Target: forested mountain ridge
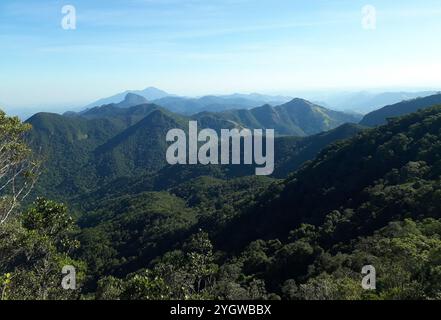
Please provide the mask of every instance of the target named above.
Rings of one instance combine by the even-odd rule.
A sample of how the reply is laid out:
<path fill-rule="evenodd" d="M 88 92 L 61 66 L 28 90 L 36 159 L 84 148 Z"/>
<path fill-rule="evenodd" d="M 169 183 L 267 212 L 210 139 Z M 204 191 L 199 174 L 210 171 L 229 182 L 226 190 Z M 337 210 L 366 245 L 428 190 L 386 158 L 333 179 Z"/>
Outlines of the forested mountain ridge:
<path fill-rule="evenodd" d="M 404 115 L 426 108 L 436 105 L 441 104 L 441 94 L 430 95 L 430 96 L 408 100 L 403 101 L 392 105 L 389 105 L 374 111 L 366 115 L 360 122 L 361 125 L 372 127 L 385 124 L 387 123 L 388 118 L 398 117 Z"/>
<path fill-rule="evenodd" d="M 127 108 L 121 108 L 115 105 L 107 105 L 90 109 L 79 115 L 83 118 L 88 119 L 106 119 L 114 121 L 121 121 L 122 128 L 126 128 L 132 125 L 141 120 L 147 116 L 153 111 L 162 108 L 154 104 L 142 104 L 134 106 Z"/>
<path fill-rule="evenodd" d="M 360 116 L 331 110 L 315 104 L 303 99 L 297 98 L 291 100 L 283 104 L 274 107 L 268 104 L 252 108 L 237 108 L 234 110 L 215 112 L 204 111 L 191 116 L 184 110 L 176 110 L 176 108 L 169 108 L 167 103 L 163 104 L 160 99 L 149 105 L 143 97 L 134 94 L 128 94 L 123 101 L 117 104 L 113 104 L 105 105 L 88 109 L 76 115 L 82 116 L 89 119 L 100 118 L 120 118 L 124 116 L 129 119 L 139 117 L 144 114 L 139 110 L 141 105 L 152 108 L 155 106 L 161 106 L 173 113 L 199 121 L 204 126 L 214 129 L 236 127 L 234 126 L 252 129 L 274 129 L 278 135 L 284 135 L 305 136 L 314 134 L 333 129 L 345 123 L 356 123 L 360 120 Z M 221 98 L 208 96 L 200 99 L 210 100 L 211 99 L 216 100 Z M 243 99 L 245 98 L 233 96 L 227 99 Z M 167 97 L 166 100 L 181 99 L 177 97 Z M 124 109 L 130 107 L 130 112 Z"/>
<path fill-rule="evenodd" d="M 218 112 L 233 109 L 247 109 L 257 107 L 267 103 L 273 105 L 280 105 L 292 99 L 286 96 L 277 96 L 265 95 L 256 93 L 248 94 L 212 95 L 207 95 L 200 97 L 187 97 L 170 94 L 156 88 L 151 87 L 143 90 L 126 91 L 97 101 L 86 106 L 86 110 L 96 107 L 113 104 L 122 107 L 127 107 L 145 103 L 147 101 L 164 107 L 171 111 L 185 115 L 192 115 L 199 112 L 206 111 Z M 138 99 L 139 103 L 132 103 Z M 127 99 L 127 97 L 135 98 L 137 99 Z"/>
<path fill-rule="evenodd" d="M 357 116 L 330 110 L 312 103 L 303 99 L 296 98 L 282 105 L 274 107 L 266 105 L 248 110 L 230 110 L 219 113 L 214 113 L 204 112 L 193 116 L 199 120 L 210 118 L 219 118 L 229 120 L 246 128 L 255 129 L 253 128 L 274 129 L 278 135 L 306 136 L 315 134 L 333 129 L 345 123 L 356 123 L 360 120 Z"/>
<path fill-rule="evenodd" d="M 86 210 L 97 206 L 96 203 L 127 194 L 133 195 L 145 192 L 174 190 L 178 186 L 184 183 L 190 184 L 194 181 L 204 178 L 217 179 L 226 183 L 240 177 L 244 177 L 254 175 L 255 166 L 251 165 L 175 165 L 173 166 L 167 165 L 160 170 L 143 174 L 138 176 L 122 176 L 107 183 L 101 185 L 91 192 L 84 194 L 79 194 L 71 199 L 71 203 L 80 204 Z M 298 169 L 306 162 L 313 159 L 320 151 L 328 145 L 336 141 L 350 138 L 365 129 L 359 125 L 347 124 L 330 131 L 308 137 L 279 137 L 275 139 L 275 170 L 271 177 L 278 179 L 286 178 L 290 172 L 291 173 Z"/>
<path fill-rule="evenodd" d="M 93 183 L 93 177 L 90 173 L 86 173 L 82 170 L 90 161 L 90 156 L 96 147 L 104 143 L 114 136 L 115 132 L 121 131 L 122 127 L 107 119 L 95 119 L 89 120 L 78 117 L 72 118 L 49 113 L 39 113 L 28 119 L 27 123 L 32 125 L 32 129 L 28 134 L 28 139 L 35 152 L 44 158 L 44 164 L 41 176 L 35 190 L 38 193 L 52 196 L 56 195 L 56 190 L 60 190 L 65 194 L 75 194 L 84 190 L 89 184 Z"/>
<path fill-rule="evenodd" d="M 192 98 L 176 96 L 170 96 L 155 100 L 153 102 L 166 108 L 170 111 L 190 116 L 203 111 L 212 112 L 221 112 L 226 110 L 255 108 L 264 104 L 279 105 L 290 100 L 290 97 L 278 96 L 269 96 L 258 94 L 233 94 L 231 95 L 208 95 L 196 98 Z"/>
<path fill-rule="evenodd" d="M 265 106 L 250 110 L 242 110 L 235 113 L 205 113 L 189 117 L 174 113 L 154 104 L 145 104 L 124 108 L 112 104 L 90 109 L 80 114 L 59 115 L 46 113 L 37 114 L 26 121 L 34 127 L 29 136 L 34 149 L 44 153 L 46 158 L 43 175 L 36 189 L 37 194 L 46 194 L 55 199 L 64 200 L 88 192 L 121 177 L 137 177 L 160 170 L 166 165 L 165 156 L 167 145 L 165 137 L 168 130 L 176 128 L 187 130 L 189 120 L 197 120 L 199 129 L 210 128 L 216 130 L 238 128 L 275 128 L 278 135 L 289 134 L 306 135 L 302 129 L 321 132 L 324 128 L 332 128 L 345 119 L 346 115 L 338 121 L 329 116 L 332 112 L 303 100 L 299 100 L 276 108 Z M 313 158 L 318 151 L 329 143 L 339 139 L 344 139 L 356 133 L 360 128 L 350 125 L 341 128 L 337 128 L 328 135 L 304 140 L 296 138 L 276 139 L 276 161 L 280 162 L 273 176 L 280 177 L 297 168 L 304 162 Z M 234 177 L 252 174 L 253 166 L 228 166 L 221 169 L 226 177 Z M 317 125 L 316 129 L 310 128 Z"/>
<path fill-rule="evenodd" d="M 80 116 L 63 116 L 46 113 L 37 114 L 27 121 L 33 128 L 29 134 L 29 140 L 35 151 L 43 153 L 45 160 L 42 177 L 36 189 L 37 193 L 50 195 L 58 199 L 65 199 L 70 196 L 80 194 L 91 190 L 104 180 L 109 180 L 120 174 L 126 172 L 135 165 L 146 172 L 157 169 L 165 164 L 165 135 L 168 130 L 175 127 L 182 127 L 185 123 L 184 118 L 173 114 L 155 105 L 141 105 L 124 109 L 107 106 L 90 110 L 86 115 L 88 118 Z M 145 145 L 144 154 L 140 154 L 140 148 Z"/>
<path fill-rule="evenodd" d="M 392 120 L 388 124 L 377 129 L 364 131 L 354 138 L 334 144 L 322 151 L 313 161 L 289 178 L 280 186 L 281 192 L 276 194 L 274 198 L 268 194 L 257 210 L 250 213 L 250 220 L 244 219 L 243 228 L 254 230 L 262 236 L 269 236 L 276 230 L 288 230 L 300 222 L 306 222 L 314 224 L 322 223 L 326 216 L 335 210 L 344 210 L 339 214 L 353 216 L 359 224 L 356 229 L 345 233 L 348 237 L 355 234 L 362 234 L 362 230 L 368 231 L 374 223 L 380 225 L 386 221 L 408 217 L 417 217 L 421 209 L 412 206 L 413 212 L 406 208 L 407 202 L 397 200 L 401 196 L 429 192 L 434 191 L 424 189 L 431 183 L 437 184 L 441 170 L 440 164 L 441 136 L 441 107 L 434 107 L 423 111 Z M 392 191 L 398 202 L 404 206 L 399 209 L 386 199 L 381 199 L 381 192 Z M 434 198 L 421 207 L 427 208 L 431 204 L 439 206 L 440 202 Z M 392 207 L 382 207 L 380 216 L 378 210 L 382 200 Z M 427 216 L 437 214 L 434 207 L 423 215 Z M 266 223 L 266 219 L 270 214 L 272 221 L 271 228 Z M 413 185 L 407 183 L 413 179 L 422 181 Z M 370 197 L 375 198 L 374 203 L 366 204 Z M 240 229 L 241 223 L 237 222 L 233 226 Z M 244 234 L 239 231 L 233 233 L 239 235 Z M 423 184 L 426 178 L 427 185 Z"/>
<path fill-rule="evenodd" d="M 216 166 L 182 167 L 165 167 L 159 171 L 147 173 L 139 180 L 124 176 L 78 200 L 85 205 L 77 208 L 78 220 L 76 226 L 64 206 L 42 199 L 37 200 L 27 211 L 0 226 L 0 251 L 9 253 L 0 255 L 0 284 L 11 299 L 36 297 L 47 298 L 144 299 L 437 299 L 441 296 L 441 240 L 441 106 L 429 108 L 403 117 L 390 120 L 388 124 L 374 129 L 364 130 L 354 125 L 345 125 L 332 131 L 305 138 L 279 137 L 280 141 L 302 145 L 304 149 L 295 148 L 286 154 L 316 148 L 304 139 L 317 139 L 321 145 L 344 133 L 355 134 L 352 138 L 331 144 L 284 180 L 253 176 L 233 178 Z M 42 136 L 41 142 L 50 145 L 53 141 L 66 144 L 65 150 L 71 152 L 95 150 L 92 145 L 111 140 L 115 124 L 107 119 L 69 119 L 40 113 L 33 120 Z M 57 290 L 59 271 L 56 266 L 59 262 L 74 265 L 79 272 L 80 290 L 70 296 Z M 373 265 L 377 271 L 377 291 L 366 291 L 360 286 L 361 270 L 364 265 Z M 162 122 L 175 121 L 178 126 L 180 118 L 156 109 L 140 122 L 150 120 L 149 127 L 155 132 Z M 32 264 L 23 266 L 20 262 L 23 254 L 33 260 Z M 134 135 L 139 134 L 135 123 Z M 111 147 L 120 146 L 117 140 Z M 58 136 L 61 131 L 70 133 Z M 66 180 L 66 186 L 74 186 Z M 138 130 L 146 129 L 140 124 Z"/>
<path fill-rule="evenodd" d="M 87 227 L 80 239 L 84 246 L 81 257 L 94 265 L 94 276 L 113 275 L 98 283 L 97 298 L 115 297 L 141 298 L 130 291 L 137 276 L 150 282 L 160 278 L 162 293 L 171 298 L 181 298 L 188 294 L 194 298 L 255 299 L 283 298 L 288 299 L 422 299 L 439 297 L 441 292 L 439 284 L 441 213 L 441 107 L 435 107 L 391 121 L 388 125 L 362 132 L 352 139 L 335 143 L 321 152 L 318 157 L 285 180 L 272 183 L 268 178 L 248 177 L 231 181 L 202 177 L 180 183 L 166 192 L 141 193 L 96 203 L 98 208 L 80 222 Z M 365 291 L 360 287 L 362 265 L 373 264 L 377 270 L 377 292 Z M 169 205 L 180 209 L 178 214 L 165 217 Z M 202 274 L 193 269 L 196 256 L 201 259 L 197 267 L 207 271 Z M 142 203 L 146 199 L 155 199 L 152 206 Z M 193 281 L 205 283 L 202 287 L 193 286 Z M 123 271 L 134 270 L 143 268 L 126 276 Z M 162 243 L 159 247 L 147 249 L 154 243 Z M 159 253 L 160 257 L 153 259 L 151 252 Z M 166 233 L 160 230 L 162 225 L 167 225 Z M 110 266 L 104 261 L 114 261 Z"/>
<path fill-rule="evenodd" d="M 107 180 L 121 176 L 136 176 L 141 173 L 158 170 L 166 165 L 166 150 L 168 145 L 165 139 L 168 131 L 173 128 L 185 129 L 187 125 L 184 119 L 170 115 L 160 110 L 154 110 L 146 117 L 124 131 L 112 138 L 94 150 L 94 165 L 97 171 L 98 176 Z"/>

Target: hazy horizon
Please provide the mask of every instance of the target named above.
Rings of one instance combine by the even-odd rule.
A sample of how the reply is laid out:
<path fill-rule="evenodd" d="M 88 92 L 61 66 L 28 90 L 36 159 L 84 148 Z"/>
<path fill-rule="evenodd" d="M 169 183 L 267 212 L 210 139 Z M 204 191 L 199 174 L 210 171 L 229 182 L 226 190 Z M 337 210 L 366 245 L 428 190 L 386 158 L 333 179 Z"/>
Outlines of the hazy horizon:
<path fill-rule="evenodd" d="M 322 89 L 298 91 L 270 91 L 228 92 L 209 92 L 199 95 L 190 95 L 173 92 L 154 87 L 144 87 L 142 88 L 129 89 L 110 93 L 106 96 L 96 97 L 91 101 L 90 100 L 75 104 L 52 104 L 25 106 L 12 106 L 4 104 L 0 101 L 0 108 L 4 110 L 11 115 L 16 115 L 24 120 L 39 112 L 48 112 L 62 114 L 68 111 L 72 111 L 76 112 L 83 111 L 89 105 L 95 106 L 94 102 L 120 93 L 139 91 L 148 88 L 154 88 L 164 91 L 173 96 L 188 98 L 199 98 L 212 95 L 223 96 L 238 94 L 246 95 L 257 94 L 272 96 L 284 96 L 294 98 L 300 98 L 305 99 L 329 108 L 335 110 L 356 112 L 361 114 L 365 113 L 353 108 L 338 108 L 339 106 L 331 103 L 333 101 L 343 99 L 347 96 L 362 94 L 369 94 L 373 96 L 378 95 L 385 94 L 436 92 L 441 92 L 439 88 L 386 88 L 342 88 Z M 398 99 L 396 102 L 402 101 Z"/>

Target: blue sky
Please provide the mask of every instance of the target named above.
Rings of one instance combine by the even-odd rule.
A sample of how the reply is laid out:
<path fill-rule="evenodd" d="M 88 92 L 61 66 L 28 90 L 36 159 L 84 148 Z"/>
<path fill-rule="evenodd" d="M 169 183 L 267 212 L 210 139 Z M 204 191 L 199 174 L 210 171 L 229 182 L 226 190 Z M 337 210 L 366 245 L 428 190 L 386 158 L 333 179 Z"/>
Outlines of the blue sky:
<path fill-rule="evenodd" d="M 96 99 L 129 89 L 138 89 L 154 86 L 176 94 L 189 95 L 242 92 L 287 93 L 301 90 L 391 88 L 440 88 L 441 79 L 441 42 L 438 38 L 441 33 L 441 2 L 437 0 L 365 1 L 349 0 L 92 0 L 51 1 L 47 0 L 1 0 L 0 5 L 0 104 L 9 108 L 71 107 L 86 104 Z M 66 31 L 61 26 L 61 8 L 66 4 L 74 5 L 77 15 L 77 29 Z M 377 25 L 375 31 L 362 28 L 362 8 L 369 3 L 377 9 Z"/>

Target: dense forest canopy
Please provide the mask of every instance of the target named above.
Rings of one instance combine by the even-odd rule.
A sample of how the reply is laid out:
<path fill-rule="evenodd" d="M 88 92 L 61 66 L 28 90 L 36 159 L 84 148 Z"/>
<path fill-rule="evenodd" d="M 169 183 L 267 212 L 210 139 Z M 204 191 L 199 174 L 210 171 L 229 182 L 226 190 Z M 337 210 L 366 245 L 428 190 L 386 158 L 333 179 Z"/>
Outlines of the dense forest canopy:
<path fill-rule="evenodd" d="M 28 122 L 34 126 L 31 134 L 29 125 L 2 114 L 0 118 L 0 134 L 6 143 L 1 149 L 6 161 L 15 160 L 22 176 L 16 182 L 32 184 L 41 169 L 41 178 L 31 196 L 7 214 L 0 225 L 0 291 L 2 299 L 335 299 L 441 299 L 441 106 L 435 106 L 389 121 L 386 125 L 372 129 L 347 124 L 330 131 L 306 137 L 278 137 L 276 145 L 276 171 L 273 177 L 255 177 L 247 167 L 191 166 L 165 166 L 160 158 L 164 145 L 157 143 L 169 126 L 181 126 L 185 119 L 155 106 L 144 106 L 140 109 L 130 109 L 130 117 L 110 116 L 96 117 L 36 115 Z M 61 288 L 61 269 L 68 264 L 77 270 L 78 290 L 71 291 Z M 374 265 L 377 272 L 377 287 L 375 291 L 362 289 L 361 272 L 364 265 Z M 141 142 L 156 152 L 144 160 L 134 151 Z M 46 150 L 42 157 L 47 166 L 39 167 L 38 150 Z M 3 199 L 10 199 L 10 190 L 6 188 L 1 191 Z"/>

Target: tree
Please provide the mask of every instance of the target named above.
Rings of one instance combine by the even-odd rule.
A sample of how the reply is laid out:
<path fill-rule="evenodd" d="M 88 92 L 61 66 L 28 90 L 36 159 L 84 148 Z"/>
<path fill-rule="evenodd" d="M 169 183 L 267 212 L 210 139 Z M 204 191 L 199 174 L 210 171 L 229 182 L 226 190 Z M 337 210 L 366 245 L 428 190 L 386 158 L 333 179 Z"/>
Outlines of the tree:
<path fill-rule="evenodd" d="M 213 246 L 207 233 L 200 231 L 200 232 L 192 236 L 186 247 L 189 271 L 192 271 L 195 278 L 195 284 L 194 286 L 195 294 L 199 294 L 213 283 L 214 279 L 214 275 L 218 267 L 214 262 L 213 251 Z"/>
<path fill-rule="evenodd" d="M 29 194 L 33 187 L 38 177 L 39 169 L 39 162 L 34 159 L 31 150 L 25 141 L 25 136 L 31 127 L 29 124 L 22 123 L 18 117 L 8 117 L 4 112 L 0 110 L 0 225 L 5 222 L 20 202 L 24 200 Z"/>
<path fill-rule="evenodd" d="M 73 219 L 68 212 L 66 206 L 41 198 L 37 198 L 33 206 L 23 214 L 22 224 L 26 229 L 34 231 L 44 236 L 49 237 L 59 250 L 68 253 L 77 248 L 79 244 L 77 240 L 72 238 L 72 234 L 76 232 L 77 227 Z"/>
<path fill-rule="evenodd" d="M 80 288 L 85 275 L 86 266 L 82 261 L 74 260 L 70 253 L 80 245 L 73 237 L 75 228 L 75 224 L 69 217 L 65 207 L 44 199 L 38 199 L 34 206 L 22 215 L 9 219 L 0 227 L 0 289 L 1 299 L 21 300 L 74 299 L 78 298 L 80 290 L 64 290 L 61 285 L 62 275 L 63 266 L 75 266 L 77 287 Z"/>

